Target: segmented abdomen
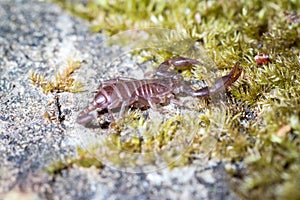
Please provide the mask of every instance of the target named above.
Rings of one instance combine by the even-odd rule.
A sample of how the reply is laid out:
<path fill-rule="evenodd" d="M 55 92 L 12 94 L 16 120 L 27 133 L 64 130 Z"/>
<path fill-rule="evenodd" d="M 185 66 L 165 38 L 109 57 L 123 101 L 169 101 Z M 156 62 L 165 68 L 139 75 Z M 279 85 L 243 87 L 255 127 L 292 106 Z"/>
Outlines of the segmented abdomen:
<path fill-rule="evenodd" d="M 100 92 L 106 97 L 107 101 L 113 103 L 114 101 L 118 101 L 119 103 L 118 105 L 126 101 L 128 102 L 128 105 L 130 105 L 136 101 L 140 98 L 147 100 L 150 98 L 158 98 L 169 93 L 170 93 L 171 89 L 169 86 L 161 83 L 158 83 L 157 79 L 155 80 L 150 79 L 148 80 L 144 80 L 128 79 L 124 80 L 120 78 L 119 78 L 109 84 L 105 85 L 101 88 Z"/>

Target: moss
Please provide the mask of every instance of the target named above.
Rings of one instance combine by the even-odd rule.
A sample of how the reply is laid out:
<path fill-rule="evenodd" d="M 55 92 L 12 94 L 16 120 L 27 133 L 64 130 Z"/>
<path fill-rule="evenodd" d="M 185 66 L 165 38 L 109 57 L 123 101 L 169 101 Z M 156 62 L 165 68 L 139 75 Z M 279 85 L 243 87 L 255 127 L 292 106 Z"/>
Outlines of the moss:
<path fill-rule="evenodd" d="M 58 71 L 55 75 L 54 80 L 50 80 L 43 75 L 40 74 L 36 72 L 32 72 L 30 75 L 30 79 L 33 85 L 37 86 L 42 88 L 44 93 L 48 93 L 71 92 L 78 92 L 82 91 L 82 83 L 75 80 L 72 76 L 75 70 L 79 69 L 80 67 L 80 62 L 69 59 L 66 66 L 64 71 L 62 72 Z"/>
<path fill-rule="evenodd" d="M 103 164 L 97 159 L 92 155 L 91 156 L 90 151 L 85 150 L 81 148 L 78 148 L 76 157 L 71 158 L 71 157 L 65 159 L 61 161 L 54 161 L 53 164 L 47 167 L 46 170 L 49 174 L 54 175 L 60 174 L 62 171 L 73 167 L 75 166 L 80 167 L 88 168 L 93 166 L 97 168 L 102 168 L 103 166 Z"/>
<path fill-rule="evenodd" d="M 78 4 L 72 5 L 64 1 L 58 1 L 73 12 L 89 20 L 94 31 L 103 31 L 110 35 L 123 30 L 151 26 L 170 28 L 188 33 L 189 37 L 199 41 L 208 52 L 218 69 L 215 77 L 226 74 L 236 62 L 240 60 L 244 75 L 227 92 L 228 98 L 221 107 L 215 107 L 208 101 L 191 120 L 199 120 L 200 126 L 190 147 L 183 156 L 184 164 L 188 164 L 203 153 L 212 158 L 225 160 L 234 165 L 241 162 L 246 166 L 241 174 L 238 169 L 228 171 L 231 177 L 233 187 L 241 197 L 248 199 L 260 198 L 273 199 L 299 199 L 300 195 L 298 191 L 300 162 L 299 158 L 300 150 L 299 127 L 300 110 L 299 106 L 300 96 L 300 52 L 299 23 L 296 17 L 299 16 L 300 1 L 292 0 L 269 1 L 258 0 L 250 1 L 246 0 L 222 1 L 158 1 L 152 0 L 138 1 L 114 1 L 89 1 L 87 5 Z M 122 141 L 123 137 L 116 134 L 112 140 L 121 148 L 142 152 L 154 147 L 161 148 L 172 140 L 173 134 L 178 132 L 187 133 L 190 129 L 184 126 L 184 115 L 174 116 L 159 123 L 158 135 L 143 141 L 139 140 L 144 135 L 134 135 L 126 141 Z M 137 130 L 150 125 L 157 126 L 157 124 L 141 117 L 127 121 L 120 122 L 120 134 L 130 126 Z M 264 65 L 257 65 L 254 58 L 257 54 L 266 54 L 271 61 Z M 183 72 L 189 77 L 199 79 L 203 78 L 201 66 L 191 72 Z M 148 133 L 149 129 L 145 128 L 140 133 Z M 169 55 L 163 55 L 164 60 Z M 206 147 L 212 151 L 205 151 Z"/>
<path fill-rule="evenodd" d="M 142 111 L 137 111 L 129 111 L 124 118 L 117 123 L 106 141 L 94 147 L 96 152 L 99 151 L 103 151 L 103 146 L 107 147 L 108 152 L 115 152 L 112 154 L 106 155 L 106 157 L 99 153 L 100 159 L 108 159 L 112 165 L 117 167 L 126 168 L 130 166 L 138 166 L 142 165 L 141 167 L 156 163 L 158 155 L 163 163 L 172 167 L 185 164 L 188 162 L 188 157 L 182 156 L 180 155 L 188 149 L 193 138 L 199 128 L 199 119 L 193 117 L 195 113 L 176 114 L 166 118 L 160 113 L 156 111 L 148 113 L 150 116 L 146 118 Z M 125 159 L 127 163 L 123 163 Z"/>

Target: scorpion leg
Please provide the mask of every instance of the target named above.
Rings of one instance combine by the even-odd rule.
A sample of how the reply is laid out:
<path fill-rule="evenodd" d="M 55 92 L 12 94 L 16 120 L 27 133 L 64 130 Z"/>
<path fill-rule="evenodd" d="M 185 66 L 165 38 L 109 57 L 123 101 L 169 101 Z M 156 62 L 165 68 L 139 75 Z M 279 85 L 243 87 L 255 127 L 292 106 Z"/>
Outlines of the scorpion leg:
<path fill-rule="evenodd" d="M 120 99 L 115 99 L 107 108 L 109 113 L 111 117 L 112 122 L 115 122 L 115 119 L 113 115 L 112 109 L 117 108 L 119 105 L 121 101 Z M 122 111 L 122 106 L 121 109 Z M 123 107 L 123 104 L 122 105 Z"/>
<path fill-rule="evenodd" d="M 137 102 L 136 107 L 140 108 L 146 106 L 150 106 L 150 108 L 154 109 L 152 110 L 157 110 L 156 102 L 155 99 L 150 97 L 145 99 L 145 98 L 139 96 L 135 98 L 135 102 Z"/>
<path fill-rule="evenodd" d="M 121 106 L 118 118 L 120 119 L 120 118 L 124 116 L 124 114 L 126 106 L 128 106 L 130 101 L 131 100 L 127 100 L 123 102 Z"/>
<path fill-rule="evenodd" d="M 167 60 L 160 64 L 157 70 L 156 74 L 160 76 L 168 77 L 172 77 L 178 73 L 174 72 L 173 72 L 169 70 L 170 66 L 172 66 L 173 65 L 176 70 L 179 70 L 189 68 L 194 65 L 198 65 L 202 63 L 201 62 L 197 60 L 188 58 L 180 57 L 177 57 Z"/>
<path fill-rule="evenodd" d="M 102 81 L 100 86 L 99 86 L 101 89 L 101 86 L 106 85 L 112 85 L 122 81 L 126 82 L 124 81 L 132 81 L 137 79 L 132 78 L 122 77 L 118 77 L 113 79 Z"/>
<path fill-rule="evenodd" d="M 238 70 L 239 63 L 236 63 L 233 69 L 229 74 L 222 77 L 215 81 L 214 86 L 212 87 L 205 87 L 198 90 L 194 90 L 188 85 L 187 84 L 183 85 L 182 91 L 187 94 L 196 97 L 207 97 L 210 95 L 212 95 L 221 91 L 227 88 L 239 78 L 242 72 L 242 70 Z"/>
<path fill-rule="evenodd" d="M 150 97 L 147 101 L 149 105 L 152 109 L 156 111 L 157 109 L 157 107 L 154 101 L 153 101 Z"/>

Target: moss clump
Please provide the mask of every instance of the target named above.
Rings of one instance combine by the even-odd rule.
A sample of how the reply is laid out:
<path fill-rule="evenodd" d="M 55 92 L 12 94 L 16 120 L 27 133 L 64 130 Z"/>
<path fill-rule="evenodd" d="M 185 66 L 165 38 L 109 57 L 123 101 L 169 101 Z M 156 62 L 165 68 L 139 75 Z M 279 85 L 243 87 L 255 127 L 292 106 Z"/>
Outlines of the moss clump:
<path fill-rule="evenodd" d="M 94 147 L 96 154 L 101 159 L 109 160 L 111 164 L 117 167 L 126 168 L 131 166 L 135 167 L 140 166 L 141 168 L 151 164 L 157 165 L 157 157 L 161 158 L 161 163 L 158 165 L 168 165 L 170 166 L 186 164 L 189 158 L 181 155 L 190 148 L 190 143 L 200 126 L 200 120 L 192 117 L 196 114 L 193 112 L 188 112 L 184 114 L 174 114 L 166 119 L 162 114 L 156 111 L 149 111 L 149 117 L 145 117 L 142 111 L 136 110 L 138 111 L 130 111 L 118 122 L 105 142 Z M 102 154 L 104 146 L 108 149 L 106 152 L 115 152 L 108 155 Z M 127 163 L 123 163 L 125 159 Z M 97 153 L 97 148 L 99 149 Z"/>
<path fill-rule="evenodd" d="M 200 41 L 218 67 L 217 76 L 226 73 L 236 61 L 240 61 L 244 72 L 242 78 L 230 88 L 227 93 L 229 97 L 224 107 L 224 120 L 220 115 L 218 109 L 207 107 L 202 118 L 207 127 L 199 129 L 205 133 L 209 132 L 215 138 L 216 148 L 209 152 L 209 156 L 226 160 L 234 164 L 242 162 L 245 168 L 241 174 L 238 169 L 228 170 L 234 187 L 238 194 L 247 199 L 261 198 L 272 199 L 299 199 L 300 194 L 297 189 L 299 185 L 300 153 L 299 121 L 300 115 L 300 58 L 300 40 L 299 36 L 300 28 L 297 20 L 287 13 L 299 13 L 300 1 L 291 0 L 269 1 L 260 0 L 206 1 L 179 1 L 165 2 L 152 0 L 142 1 L 114 1 L 102 1 L 98 3 L 91 1 L 85 5 L 80 4 L 72 5 L 64 1 L 59 1 L 74 12 L 90 20 L 94 31 L 105 31 L 111 34 L 127 29 L 140 28 L 147 26 L 156 26 L 170 28 L 188 33 L 190 37 Z M 189 159 L 196 157 L 204 148 L 199 143 L 203 142 L 204 137 L 196 137 L 186 155 Z M 269 64 L 258 66 L 255 61 L 254 57 L 259 54 L 267 55 L 270 59 Z M 128 142 L 128 147 L 142 151 L 139 142 Z M 201 70 L 196 68 L 193 77 L 202 77 Z M 208 137 L 206 141 L 210 146 L 212 140 Z M 139 145 L 130 146 L 134 143 Z M 175 128 L 180 128 L 180 124 Z"/>
<path fill-rule="evenodd" d="M 66 68 L 63 72 L 59 72 L 59 70 L 55 75 L 55 80 L 50 80 L 48 79 L 44 76 L 36 72 L 31 73 L 30 75 L 30 79 L 33 85 L 37 86 L 42 88 L 44 93 L 48 93 L 71 92 L 78 92 L 82 91 L 82 83 L 75 80 L 72 76 L 75 70 L 79 69 L 80 67 L 80 62 L 69 59 L 67 62 Z"/>
<path fill-rule="evenodd" d="M 77 151 L 77 156 L 74 158 L 69 158 L 65 159 L 62 161 L 58 161 L 54 162 L 54 164 L 47 167 L 46 170 L 48 173 L 53 175 L 60 174 L 62 170 L 65 170 L 74 167 L 74 166 L 88 168 L 93 166 L 97 168 L 102 168 L 103 166 L 103 164 L 92 155 L 91 156 L 90 152 L 80 148 L 78 148 Z"/>

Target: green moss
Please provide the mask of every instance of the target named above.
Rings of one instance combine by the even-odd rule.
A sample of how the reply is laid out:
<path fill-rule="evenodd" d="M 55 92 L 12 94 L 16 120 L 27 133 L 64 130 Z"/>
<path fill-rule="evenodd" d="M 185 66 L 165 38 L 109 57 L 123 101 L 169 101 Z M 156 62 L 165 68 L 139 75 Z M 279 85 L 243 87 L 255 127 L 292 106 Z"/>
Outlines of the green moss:
<path fill-rule="evenodd" d="M 258 0 L 250 1 L 246 0 L 222 1 L 158 1 L 152 0 L 138 1 L 119 1 L 90 1 L 86 6 L 78 4 L 71 5 L 65 1 L 58 1 L 73 12 L 89 20 L 94 31 L 103 31 L 109 34 L 113 34 L 124 30 L 152 26 L 170 28 L 188 33 L 190 37 L 201 42 L 216 65 L 218 69 L 213 77 L 221 76 L 227 73 L 237 61 L 241 62 L 243 73 L 240 79 L 227 92 L 228 98 L 222 107 L 216 107 L 209 103 L 200 101 L 204 105 L 197 108 L 200 112 L 194 115 L 191 120 L 199 120 L 200 126 L 191 145 L 184 155 L 182 164 L 188 164 L 192 160 L 202 154 L 206 154 L 210 157 L 224 160 L 234 164 L 242 162 L 246 169 L 241 172 L 232 168 L 227 172 L 231 175 L 232 184 L 238 194 L 247 199 L 261 198 L 272 199 L 299 199 L 300 141 L 299 135 L 300 131 L 300 83 L 300 40 L 299 36 L 300 28 L 298 21 L 288 19 L 285 13 L 300 12 L 300 1 L 292 0 L 269 1 Z M 190 128 L 184 126 L 184 115 L 174 116 L 162 122 L 152 122 L 140 116 L 131 118 L 119 123 L 121 133 L 128 129 L 141 130 L 139 135 L 131 135 L 127 141 L 117 134 L 110 139 L 120 148 L 136 152 L 144 152 L 152 148 L 159 149 L 168 144 L 178 131 L 185 135 Z M 204 78 L 203 69 L 199 66 L 190 71 L 182 72 L 188 77 L 200 79 Z M 270 62 L 265 65 L 257 65 L 253 56 L 261 53 L 269 56 Z M 158 134 L 146 137 L 149 125 L 156 127 Z M 170 56 L 162 54 L 165 60 Z M 171 157 L 165 156 L 166 160 Z"/>
<path fill-rule="evenodd" d="M 96 167 L 97 168 L 102 168 L 103 166 L 103 164 L 97 159 L 96 159 L 94 155 L 91 155 L 90 151 L 85 150 L 81 148 L 78 148 L 77 151 L 77 156 L 73 158 L 67 158 L 62 161 L 56 161 L 51 165 L 46 168 L 46 170 L 48 173 L 53 175 L 60 174 L 62 170 L 65 170 L 74 167 L 74 166 L 88 168 L 92 166 Z"/>
<path fill-rule="evenodd" d="M 58 71 L 55 75 L 55 76 L 54 80 L 50 80 L 48 79 L 44 76 L 36 72 L 31 73 L 30 75 L 30 79 L 33 85 L 37 86 L 42 88 L 44 93 L 48 93 L 48 92 L 52 93 L 67 92 L 81 92 L 82 90 L 82 83 L 75 80 L 72 76 L 75 70 L 79 69 L 80 67 L 80 62 L 76 61 L 72 61 L 71 59 L 67 61 L 66 69 L 62 72 Z"/>
<path fill-rule="evenodd" d="M 166 119 L 163 115 L 158 112 L 153 112 L 149 113 L 150 117 L 146 119 L 142 111 L 129 111 L 123 119 L 119 121 L 113 128 L 111 133 L 106 141 L 98 146 L 95 146 L 95 152 L 99 151 L 103 151 L 103 146 L 107 146 L 108 152 L 114 152 L 106 157 L 99 153 L 100 159 L 108 159 L 112 165 L 117 167 L 126 168 L 130 166 L 137 166 L 142 165 L 142 167 L 151 164 L 155 164 L 157 158 L 155 157 L 159 156 L 162 162 L 170 166 L 186 164 L 189 158 L 185 156 L 181 156 L 182 153 L 190 148 L 190 144 L 187 142 L 191 142 L 199 127 L 200 122 L 198 118 L 193 118 L 194 114 L 195 113 L 175 114 Z M 123 163 L 125 159 L 127 163 Z M 185 143 L 181 141 L 187 141 Z"/>

